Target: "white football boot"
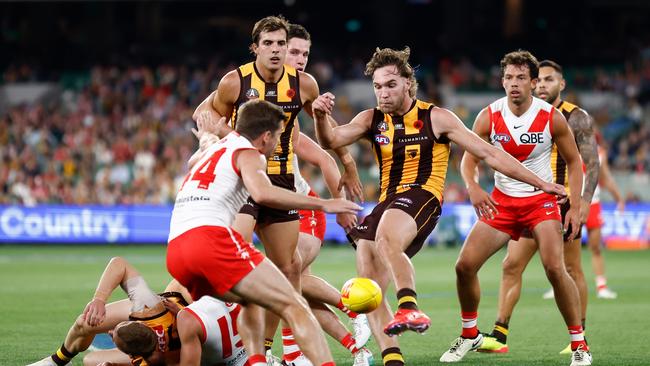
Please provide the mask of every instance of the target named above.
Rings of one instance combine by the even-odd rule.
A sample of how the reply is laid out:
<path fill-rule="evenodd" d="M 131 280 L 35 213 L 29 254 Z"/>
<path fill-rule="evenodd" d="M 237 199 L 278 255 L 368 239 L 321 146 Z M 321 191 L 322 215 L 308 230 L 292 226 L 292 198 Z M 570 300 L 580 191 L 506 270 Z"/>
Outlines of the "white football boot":
<path fill-rule="evenodd" d="M 363 314 L 358 314 L 356 318 L 350 320 L 353 324 L 354 332 L 354 336 L 356 343 L 356 347 L 361 350 L 366 344 L 372 334 L 370 327 L 368 322 L 367 315 Z"/>
<path fill-rule="evenodd" d="M 573 353 L 572 355 L 571 362 L 570 366 L 588 366 L 592 365 L 592 356 L 590 352 L 583 349 L 583 346 L 581 345 Z"/>
<path fill-rule="evenodd" d="M 48 356 L 48 357 L 34 363 L 27 365 L 28 366 L 57 366 L 57 365 L 51 357 L 52 356 Z M 70 363 L 65 364 L 68 365 L 70 365 Z"/>
<path fill-rule="evenodd" d="M 374 364 L 374 359 L 371 351 L 368 349 L 364 347 L 358 351 L 354 354 L 354 361 L 353 366 L 373 366 Z"/>
<path fill-rule="evenodd" d="M 483 335 L 479 332 L 476 338 L 468 338 L 458 337 L 452 344 L 450 349 L 441 356 L 440 362 L 456 362 L 461 361 L 468 352 L 476 350 L 482 345 L 483 339 Z"/>

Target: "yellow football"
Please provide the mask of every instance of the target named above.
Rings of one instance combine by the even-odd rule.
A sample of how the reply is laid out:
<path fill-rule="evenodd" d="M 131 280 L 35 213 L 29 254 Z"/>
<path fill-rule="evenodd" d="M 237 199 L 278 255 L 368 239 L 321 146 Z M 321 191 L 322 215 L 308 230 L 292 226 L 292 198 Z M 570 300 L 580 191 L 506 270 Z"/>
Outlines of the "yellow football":
<path fill-rule="evenodd" d="M 380 288 L 376 282 L 368 278 L 352 278 L 344 284 L 341 290 L 341 297 L 343 305 L 347 307 L 350 310 L 359 313 L 368 313 L 376 309 L 382 301 L 382 293 Z"/>

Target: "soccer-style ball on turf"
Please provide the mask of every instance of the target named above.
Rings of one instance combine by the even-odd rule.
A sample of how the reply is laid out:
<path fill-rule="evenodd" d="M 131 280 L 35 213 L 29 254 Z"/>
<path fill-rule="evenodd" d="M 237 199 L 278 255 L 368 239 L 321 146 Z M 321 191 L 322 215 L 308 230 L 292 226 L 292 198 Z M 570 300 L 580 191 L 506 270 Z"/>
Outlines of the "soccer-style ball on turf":
<path fill-rule="evenodd" d="M 378 284 L 374 281 L 368 278 L 352 278 L 344 284 L 341 290 L 341 298 L 343 305 L 353 312 L 362 313 L 368 313 L 376 309 L 382 301 L 382 293 Z"/>

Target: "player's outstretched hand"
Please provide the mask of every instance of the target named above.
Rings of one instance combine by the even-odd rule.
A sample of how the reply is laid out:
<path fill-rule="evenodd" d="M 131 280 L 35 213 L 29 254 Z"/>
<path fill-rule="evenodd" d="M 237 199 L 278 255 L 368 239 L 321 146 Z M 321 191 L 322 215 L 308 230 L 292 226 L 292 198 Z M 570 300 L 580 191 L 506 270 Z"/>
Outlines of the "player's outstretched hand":
<path fill-rule="evenodd" d="M 106 313 L 105 302 L 102 300 L 97 298 L 93 298 L 86 306 L 83 312 L 83 316 L 86 323 L 91 326 L 97 326 L 101 324 L 105 318 Z"/>
<path fill-rule="evenodd" d="M 479 187 L 474 188 L 469 188 L 468 192 L 470 200 L 475 209 L 476 214 L 479 218 L 483 217 L 490 220 L 494 218 L 494 215 L 498 214 L 497 203 L 491 196 L 491 195 Z"/>
<path fill-rule="evenodd" d="M 204 150 L 206 147 L 219 140 L 218 136 L 220 131 L 226 124 L 226 117 L 217 118 L 218 116 L 211 111 L 204 111 L 198 114 L 196 124 L 197 122 L 197 128 L 192 128 L 192 132 L 199 141 L 201 150 Z"/>
<path fill-rule="evenodd" d="M 328 92 L 319 96 L 312 104 L 312 108 L 315 115 L 319 117 L 322 117 L 327 114 L 331 114 L 333 109 L 335 96 L 332 93 Z"/>
<path fill-rule="evenodd" d="M 351 201 L 341 198 L 333 199 L 324 200 L 323 208 L 322 210 L 329 213 L 347 213 L 354 214 L 362 209 L 362 207 Z"/>
<path fill-rule="evenodd" d="M 356 214 L 344 213 L 341 213 L 337 214 L 336 219 L 337 224 L 341 226 L 346 232 L 350 230 L 356 226 L 357 224 L 357 218 Z"/>
<path fill-rule="evenodd" d="M 580 229 L 580 210 L 575 208 L 577 207 L 572 205 L 565 215 L 565 219 L 563 227 L 565 234 L 571 226 L 571 231 L 566 241 L 571 241 L 575 238 L 578 233 Z"/>
<path fill-rule="evenodd" d="M 558 196 L 558 203 L 565 203 L 568 198 L 565 188 L 562 185 L 554 183 L 548 182 L 544 182 L 539 188 L 544 192 Z"/>
<path fill-rule="evenodd" d="M 344 172 L 341 176 L 338 187 L 339 192 L 344 187 L 351 200 L 359 202 L 364 202 L 363 187 L 358 174 L 356 166 L 352 169 L 351 167 L 350 169 L 346 168 Z"/>

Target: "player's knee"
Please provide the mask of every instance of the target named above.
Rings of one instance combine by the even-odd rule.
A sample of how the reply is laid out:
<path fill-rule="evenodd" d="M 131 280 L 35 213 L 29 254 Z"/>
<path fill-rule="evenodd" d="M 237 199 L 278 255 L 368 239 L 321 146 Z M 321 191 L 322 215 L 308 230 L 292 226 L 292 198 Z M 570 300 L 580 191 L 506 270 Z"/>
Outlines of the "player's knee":
<path fill-rule="evenodd" d="M 93 327 L 89 326 L 86 322 L 83 314 L 80 314 L 77 318 L 73 326 L 73 334 L 80 336 L 83 336 L 93 334 Z"/>
<path fill-rule="evenodd" d="M 278 308 L 278 315 L 286 321 L 296 314 L 301 313 L 309 312 L 309 307 L 307 301 L 295 291 L 292 294 L 286 297 L 287 302 Z"/>
<path fill-rule="evenodd" d="M 596 256 L 600 256 L 601 254 L 601 250 L 600 246 L 596 244 L 597 245 L 590 245 L 591 250 L 592 254 L 592 255 Z"/>
<path fill-rule="evenodd" d="M 503 277 L 517 277 L 521 276 L 524 270 L 525 266 L 519 260 L 511 258 L 510 256 L 506 256 L 502 263 L 502 267 Z"/>
<path fill-rule="evenodd" d="M 300 257 L 296 257 L 291 261 L 277 266 L 283 274 L 290 280 L 300 278 L 302 267 L 301 269 L 302 263 Z"/>
<path fill-rule="evenodd" d="M 566 269 L 561 263 L 557 262 L 550 263 L 544 264 L 544 268 L 548 279 L 553 283 L 560 281 L 562 277 L 566 274 Z"/>
<path fill-rule="evenodd" d="M 464 277 L 473 275 L 477 273 L 477 269 L 475 267 L 471 262 L 464 260 L 458 260 L 455 266 L 455 270 L 458 277 Z"/>

